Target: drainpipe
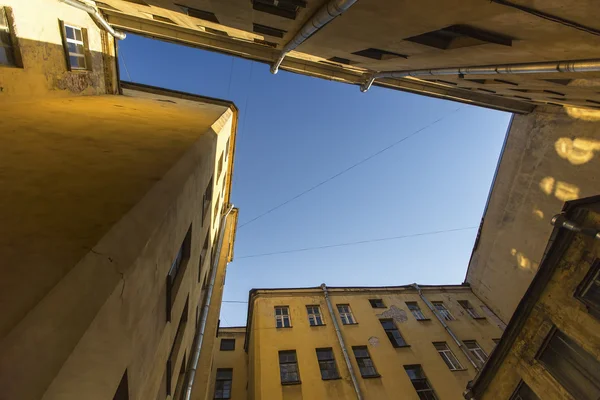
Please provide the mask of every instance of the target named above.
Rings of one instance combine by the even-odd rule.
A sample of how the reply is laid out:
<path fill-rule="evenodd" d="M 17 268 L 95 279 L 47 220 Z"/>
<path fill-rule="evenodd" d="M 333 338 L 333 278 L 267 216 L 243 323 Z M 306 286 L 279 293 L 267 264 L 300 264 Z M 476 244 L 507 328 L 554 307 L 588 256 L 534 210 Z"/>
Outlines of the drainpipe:
<path fill-rule="evenodd" d="M 184 386 L 184 393 L 182 397 L 183 400 L 189 400 L 191 397 L 192 389 L 199 360 L 204 337 L 211 300 L 213 290 L 217 274 L 218 265 L 223 242 L 226 220 L 228 216 L 233 209 L 233 205 L 231 205 L 221 218 L 220 232 L 216 249 L 216 255 L 213 262 L 210 279 L 207 290 L 206 301 L 201 313 L 199 327 L 196 333 L 192 347 L 193 349 L 193 354 L 188 369 Z"/>
<path fill-rule="evenodd" d="M 434 307 L 425 296 L 420 288 L 416 282 L 409 286 L 412 286 L 417 290 L 419 295 L 424 302 L 437 318 L 442 325 L 462 351 L 473 366 L 478 372 L 480 369 L 476 362 L 472 359 L 468 349 L 466 349 L 464 345 L 456 336 L 449 327 L 444 320 L 437 312 Z"/>
<path fill-rule="evenodd" d="M 563 228 L 576 233 L 580 233 L 593 238 L 600 240 L 600 230 L 592 228 L 585 228 L 581 226 L 575 222 L 570 220 L 566 218 L 565 214 L 557 214 L 552 218 L 551 223 L 554 227 Z"/>
<path fill-rule="evenodd" d="M 288 53 L 296 48 L 315 33 L 315 32 L 334 19 L 349 9 L 357 0 L 330 0 L 329 2 L 318 10 L 309 21 L 306 22 L 292 40 L 287 43 L 282 50 L 278 58 L 272 66 L 270 70 L 272 74 L 276 74 L 283 60 Z"/>
<path fill-rule="evenodd" d="M 357 399 L 359 400 L 363 400 L 359 385 L 352 365 L 349 357 L 343 337 L 337 320 L 334 314 L 333 308 L 329 297 L 328 290 L 324 283 L 320 286 L 323 291 L 326 302 L 328 309 L 331 321 L 333 322 L 334 327 L 348 370 L 352 380 Z"/>
<path fill-rule="evenodd" d="M 93 20 L 103 27 L 107 32 L 117 39 L 121 40 L 125 39 L 126 35 L 125 33 L 114 29 L 106 20 L 96 7 L 86 4 L 80 2 L 76 0 L 59 0 L 66 4 L 87 12 Z"/>
<path fill-rule="evenodd" d="M 385 78 L 394 78 L 453 75 L 485 75 L 508 74 L 556 73 L 575 72 L 596 72 L 600 71 L 600 59 L 593 60 L 580 61 L 545 62 L 539 63 L 508 64 L 504 65 L 488 66 L 477 66 L 433 69 L 419 70 L 395 71 L 381 72 L 370 75 L 366 81 L 360 87 L 360 91 L 367 92 L 376 79 Z"/>

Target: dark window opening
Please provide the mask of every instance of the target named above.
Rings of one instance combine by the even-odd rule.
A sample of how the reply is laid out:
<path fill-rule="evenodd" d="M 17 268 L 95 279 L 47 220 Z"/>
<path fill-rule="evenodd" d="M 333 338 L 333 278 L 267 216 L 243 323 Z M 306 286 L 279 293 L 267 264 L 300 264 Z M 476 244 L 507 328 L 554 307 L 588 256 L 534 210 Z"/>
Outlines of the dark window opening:
<path fill-rule="evenodd" d="M 217 180 L 219 180 L 222 172 L 223 171 L 224 153 L 222 153 L 219 158 L 217 172 Z"/>
<path fill-rule="evenodd" d="M 225 31 L 208 27 L 202 27 L 204 30 L 206 32 L 217 35 L 224 36 L 229 36 L 229 34 Z"/>
<path fill-rule="evenodd" d="M 337 379 L 340 377 L 337 368 L 333 352 L 331 348 L 325 348 L 321 349 L 316 349 L 317 357 L 321 374 L 323 380 Z"/>
<path fill-rule="evenodd" d="M 168 273 L 167 280 L 167 321 L 171 321 L 171 309 L 175 300 L 182 279 L 183 273 L 188 263 L 190 255 L 191 247 L 192 226 L 190 225 L 184 240 L 177 253 L 170 269 Z"/>
<path fill-rule="evenodd" d="M 362 377 L 380 377 L 376 369 L 366 346 L 353 346 L 352 349 L 358 365 Z"/>
<path fill-rule="evenodd" d="M 231 351 L 235 350 L 235 339 L 227 339 L 223 338 L 225 339 L 221 339 L 220 346 L 220 350 L 223 351 Z"/>
<path fill-rule="evenodd" d="M 466 47 L 490 43 L 507 46 L 512 46 L 512 39 L 505 36 L 463 25 L 454 25 L 442 29 L 407 38 L 405 40 L 431 47 L 444 50 Z"/>
<path fill-rule="evenodd" d="M 275 37 L 282 38 L 283 38 L 286 32 L 286 31 L 279 29 L 259 24 L 254 23 L 253 26 L 253 32 L 258 33 Z"/>
<path fill-rule="evenodd" d="M 459 300 L 458 302 L 465 311 L 474 319 L 483 319 L 485 318 L 480 315 L 479 315 L 477 311 L 468 300 Z M 490 91 L 494 94 L 496 92 Z"/>
<path fill-rule="evenodd" d="M 202 218 L 204 221 L 204 219 L 208 212 L 208 210 L 212 201 L 213 193 L 213 178 L 212 176 L 205 190 L 203 197 L 203 213 Z"/>
<path fill-rule="evenodd" d="M 157 15 L 152 15 L 152 17 L 153 19 L 158 21 L 172 24 L 176 24 L 174 21 L 166 17 L 161 16 Z"/>
<path fill-rule="evenodd" d="M 406 304 L 409 309 L 417 321 L 426 321 L 430 318 L 426 318 L 422 312 L 417 302 L 406 302 Z"/>
<path fill-rule="evenodd" d="M 254 44 L 255 43 L 273 48 L 275 48 L 277 47 L 277 43 L 272 42 L 255 38 L 254 40 Z"/>
<path fill-rule="evenodd" d="M 401 335 L 394 322 L 392 319 L 381 319 L 380 322 L 385 331 L 387 336 L 391 343 L 395 347 L 406 347 L 407 344 Z"/>
<path fill-rule="evenodd" d="M 231 399 L 233 369 L 224 369 L 218 368 L 216 374 L 216 379 L 215 388 L 214 399 Z"/>
<path fill-rule="evenodd" d="M 187 15 L 192 17 L 208 21 L 215 23 L 219 23 L 219 21 L 214 13 L 207 11 L 197 9 L 179 4 L 174 4 L 181 8 Z"/>
<path fill-rule="evenodd" d="M 328 59 L 330 61 L 343 64 L 349 65 L 353 64 L 351 60 L 339 57 L 332 57 Z"/>
<path fill-rule="evenodd" d="M 129 399 L 128 378 L 127 374 L 127 370 L 125 370 L 115 394 L 113 398 L 113 400 L 127 400 Z"/>
<path fill-rule="evenodd" d="M 553 329 L 537 357 L 547 370 L 558 382 L 562 386 L 576 399 L 581 400 L 597 400 L 600 396 L 600 362 L 592 355 L 586 351 L 577 343 L 558 329 Z"/>
<path fill-rule="evenodd" d="M 352 53 L 352 54 L 372 59 L 379 60 L 386 60 L 398 58 L 408 58 L 408 56 L 388 51 L 374 48 L 369 48 L 363 50 Z"/>
<path fill-rule="evenodd" d="M 210 229 L 208 233 L 207 231 L 206 237 L 200 254 L 198 273 L 198 282 L 200 282 L 202 273 L 202 267 L 207 258 L 207 256 L 209 245 L 209 239 Z"/>
<path fill-rule="evenodd" d="M 133 3 L 141 5 L 147 6 L 149 5 L 145 2 L 141 0 L 124 0 L 131 3 Z"/>
<path fill-rule="evenodd" d="M 419 399 L 424 400 L 437 400 L 437 397 L 433 389 L 427 379 L 422 369 L 421 365 L 409 365 L 404 367 L 418 395 Z"/>
<path fill-rule="evenodd" d="M 296 354 L 296 350 L 291 350 L 289 351 L 279 351 L 280 378 L 282 384 L 296 383 L 300 382 L 298 366 Z"/>
<path fill-rule="evenodd" d="M 294 20 L 296 18 L 300 8 L 306 8 L 306 1 L 302 0 L 252 0 L 254 10 Z"/>
<path fill-rule="evenodd" d="M 386 308 L 386 307 L 382 299 L 369 299 L 369 303 L 370 302 L 372 308 Z"/>
<path fill-rule="evenodd" d="M 566 95 L 563 93 L 558 92 L 550 90 L 543 90 L 544 93 L 547 93 L 563 97 Z"/>
<path fill-rule="evenodd" d="M 530 389 L 528 385 L 521 381 L 518 385 L 515 391 L 510 398 L 510 400 L 539 400 L 539 397 Z"/>
<path fill-rule="evenodd" d="M 189 296 L 185 304 L 177 329 L 167 362 L 166 373 L 167 395 L 172 395 L 172 381 L 174 370 L 174 364 L 181 345 L 187 324 L 188 318 L 188 314 Z"/>

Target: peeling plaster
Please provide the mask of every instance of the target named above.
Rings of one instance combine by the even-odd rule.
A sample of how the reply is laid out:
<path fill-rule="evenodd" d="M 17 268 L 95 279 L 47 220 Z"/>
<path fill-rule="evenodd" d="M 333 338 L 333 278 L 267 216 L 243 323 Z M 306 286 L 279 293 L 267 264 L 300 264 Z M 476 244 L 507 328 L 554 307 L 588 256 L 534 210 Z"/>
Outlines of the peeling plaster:
<path fill-rule="evenodd" d="M 371 336 L 368 340 L 369 344 L 373 347 L 377 347 L 379 344 L 379 338 L 375 336 Z"/>
<path fill-rule="evenodd" d="M 394 305 L 393 305 L 389 307 L 389 309 L 382 313 L 377 315 L 378 317 L 383 318 L 390 318 L 394 320 L 395 322 L 402 323 L 408 320 L 407 315 L 407 314 L 405 310 L 399 308 Z"/>

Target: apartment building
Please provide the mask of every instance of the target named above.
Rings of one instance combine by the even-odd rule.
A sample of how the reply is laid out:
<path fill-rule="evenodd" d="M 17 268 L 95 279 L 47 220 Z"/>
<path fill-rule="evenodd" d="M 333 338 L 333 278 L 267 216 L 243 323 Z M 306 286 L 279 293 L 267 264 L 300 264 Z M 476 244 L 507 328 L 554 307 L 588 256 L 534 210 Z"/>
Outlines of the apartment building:
<path fill-rule="evenodd" d="M 248 322 L 245 333 L 239 328 L 219 329 L 220 350 L 215 349 L 214 399 L 394 399 L 400 397 L 410 399 L 460 399 L 467 384 L 484 364 L 502 335 L 502 331 L 483 303 L 465 285 L 328 288 L 324 285 L 315 288 L 275 289 L 254 289 L 250 292 Z M 240 348 L 243 343 L 245 352 Z"/>
<path fill-rule="evenodd" d="M 560 400 L 592 400 L 600 397 L 600 291 L 600 197 L 596 196 L 567 203 L 562 211 L 554 221 L 554 228 L 543 259 L 538 271 L 524 298 L 520 302 L 513 317 L 496 349 L 465 395 L 466 400 L 506 399 L 515 400 L 555 399 Z"/>
<path fill-rule="evenodd" d="M 102 24 L 99 16 L 60 1 L 6 0 L 0 8 L 0 113 L 2 124 L 0 131 L 0 245 L 2 277 L 0 284 L 0 379 L 2 400 L 75 399 L 164 399 L 203 398 L 208 386 L 213 343 L 216 332 L 226 265 L 232 259 L 237 213 L 230 202 L 238 111 L 232 102 L 119 81 L 113 41 L 124 34 Z"/>

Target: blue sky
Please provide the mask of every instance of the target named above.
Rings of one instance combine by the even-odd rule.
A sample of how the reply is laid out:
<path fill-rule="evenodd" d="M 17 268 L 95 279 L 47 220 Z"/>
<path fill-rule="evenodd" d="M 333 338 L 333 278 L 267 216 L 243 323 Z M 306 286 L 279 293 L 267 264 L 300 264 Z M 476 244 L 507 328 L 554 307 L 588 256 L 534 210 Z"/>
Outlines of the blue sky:
<path fill-rule="evenodd" d="M 240 225 L 386 147 L 424 127 L 421 132 L 283 207 L 239 229 L 235 247 L 235 258 L 228 268 L 221 318 L 221 326 L 245 325 L 248 291 L 253 288 L 317 286 L 324 282 L 330 286 L 402 285 L 417 282 L 423 284 L 457 284 L 463 281 L 478 226 L 511 114 L 375 87 L 363 94 L 357 87 L 280 71 L 278 75 L 271 75 L 267 65 L 191 48 L 129 35 L 119 46 L 122 79 L 235 101 L 240 111 L 232 201 L 240 210 Z M 260 257 L 245 257 L 249 255 L 470 227 L 465 230 L 317 250 Z"/>

